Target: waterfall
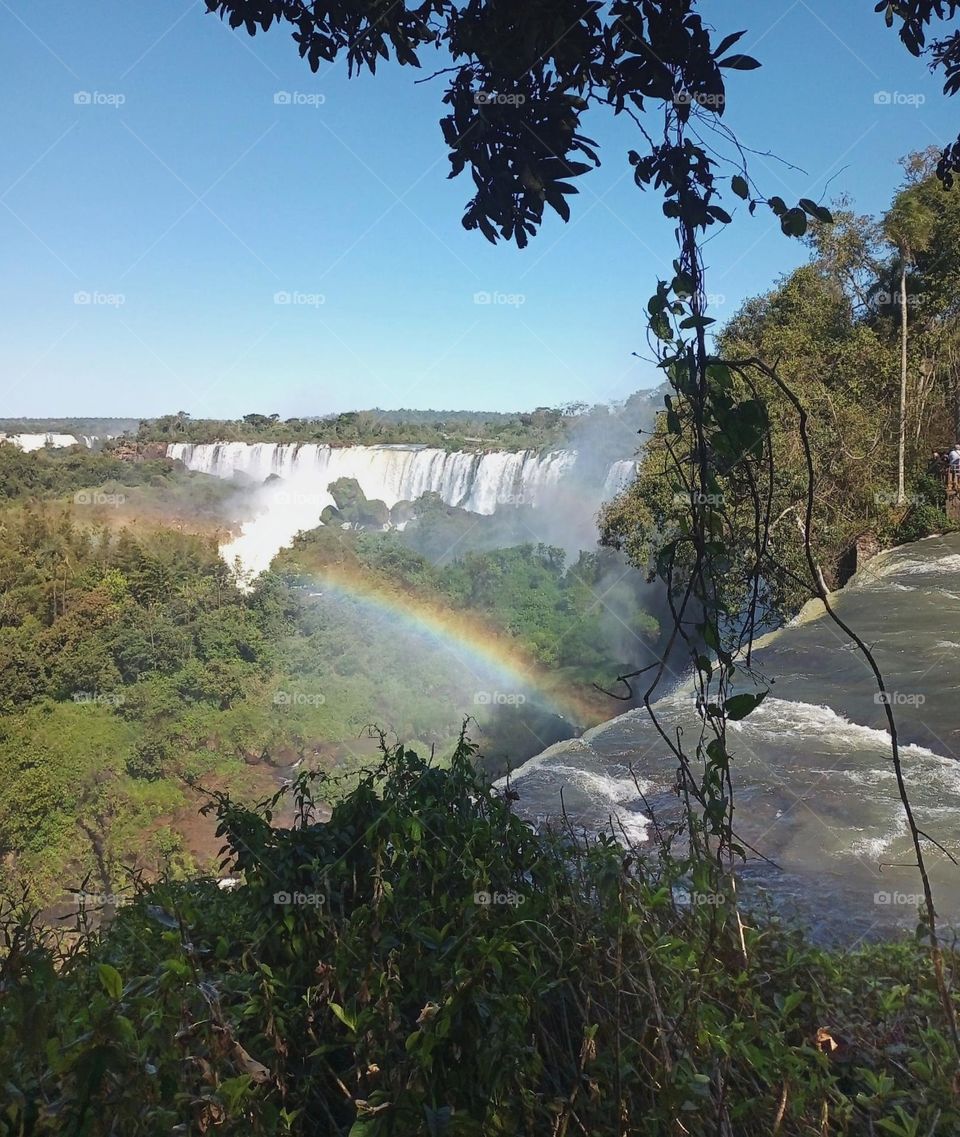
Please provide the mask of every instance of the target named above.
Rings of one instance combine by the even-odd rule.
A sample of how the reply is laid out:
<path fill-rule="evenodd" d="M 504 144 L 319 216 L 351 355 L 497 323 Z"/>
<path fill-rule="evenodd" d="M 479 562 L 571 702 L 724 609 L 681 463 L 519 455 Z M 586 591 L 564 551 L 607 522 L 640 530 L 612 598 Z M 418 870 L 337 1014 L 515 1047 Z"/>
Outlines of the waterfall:
<path fill-rule="evenodd" d="M 614 462 L 608 471 L 603 488 L 603 500 L 608 501 L 615 497 L 625 489 L 636 477 L 637 467 L 635 462 L 631 460 Z"/>
<path fill-rule="evenodd" d="M 576 450 L 467 453 L 414 445 L 351 446 L 337 447 L 307 443 L 265 443 L 221 442 L 200 444 L 174 443 L 167 445 L 167 458 L 181 461 L 188 469 L 225 479 L 237 478 L 257 488 L 257 517 L 243 524 L 240 535 L 220 549 L 229 564 L 238 559 L 246 572 L 258 573 L 268 568 L 277 551 L 290 544 L 297 533 L 317 527 L 324 507 L 335 504 L 328 486 L 343 477 L 356 479 L 367 499 L 382 501 L 391 508 L 400 501 L 414 501 L 426 492 L 436 492 L 446 504 L 481 514 L 492 514 L 501 506 L 542 506 L 561 515 L 566 536 L 583 529 L 587 545 L 595 538 L 594 516 L 601 501 L 613 496 L 634 476 L 634 462 L 614 462 L 603 478 L 574 476 L 578 455 Z M 264 484 L 272 476 L 281 479 Z"/>
<path fill-rule="evenodd" d="M 60 448 L 78 445 L 79 441 L 76 436 L 58 433 L 14 434 L 6 434 L 0 431 L 0 440 L 10 442 L 26 452 L 30 452 L 48 447 Z"/>
<path fill-rule="evenodd" d="M 482 453 L 450 452 L 424 446 L 356 446 L 336 447 L 305 443 L 264 443 L 222 442 L 205 444 L 172 443 L 167 448 L 167 457 L 182 461 L 188 469 L 223 478 L 239 477 L 261 484 L 273 474 L 290 483 L 288 490 L 317 499 L 317 517 L 325 505 L 334 504 L 327 487 L 341 477 L 355 478 L 368 499 L 383 500 L 389 508 L 402 500 L 414 500 L 426 492 L 437 492 L 447 504 L 490 515 L 499 505 L 538 505 L 538 500 L 572 468 L 577 456 L 575 451 L 557 451 L 541 455 L 534 451 Z"/>

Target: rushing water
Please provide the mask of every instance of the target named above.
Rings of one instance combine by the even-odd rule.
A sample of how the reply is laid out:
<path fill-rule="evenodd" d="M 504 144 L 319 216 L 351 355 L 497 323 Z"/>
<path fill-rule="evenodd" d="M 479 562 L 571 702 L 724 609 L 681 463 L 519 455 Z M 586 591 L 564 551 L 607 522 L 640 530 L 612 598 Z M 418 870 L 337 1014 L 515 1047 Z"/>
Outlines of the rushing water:
<path fill-rule="evenodd" d="M 872 674 L 854 644 L 825 615 L 785 629 L 755 655 L 755 664 L 772 683 L 769 696 L 749 718 L 730 725 L 729 745 L 734 757 L 735 829 L 776 867 L 751 854 L 742 874 L 748 890 L 763 890 L 778 907 L 800 917 L 821 935 L 849 942 L 894 927 L 915 927 L 919 886 L 893 770 L 884 707 L 878 704 Z M 874 650 L 895 704 L 904 770 L 920 827 L 960 858 L 960 536 L 954 535 L 902 547 L 872 560 L 836 599 L 836 610 Z M 557 817 L 562 789 L 566 816 L 588 829 L 609 828 L 640 842 L 649 837 L 649 818 L 633 777 L 654 813 L 677 815 L 677 798 L 671 791 L 677 765 L 642 707 L 551 748 L 522 766 L 513 777 L 522 809 L 531 817 Z M 699 714 L 689 683 L 680 683 L 654 707 L 668 735 L 682 728 L 689 744 L 699 735 Z M 960 925 L 960 872 L 933 844 L 927 844 L 941 917 Z"/>
<path fill-rule="evenodd" d="M 312 444 L 257 444 L 224 442 L 197 445 L 178 443 L 168 446 L 168 457 L 182 461 L 189 469 L 228 478 L 238 474 L 261 483 L 273 474 L 294 483 L 299 490 L 309 490 L 326 504 L 334 504 L 327 487 L 341 477 L 356 478 L 367 498 L 381 500 L 391 507 L 401 500 L 412 501 L 427 492 L 437 492 L 447 504 L 488 515 L 500 504 L 535 504 L 546 488 L 555 485 L 576 460 L 576 452 L 560 450 L 540 456 L 536 451 L 450 452 L 424 446 L 354 446 L 336 447 Z M 622 470 L 617 479 L 622 484 L 625 478 Z"/>
<path fill-rule="evenodd" d="M 243 525 L 240 536 L 221 550 L 230 564 L 238 557 L 244 568 L 255 573 L 266 569 L 277 551 L 291 542 L 296 533 L 317 527 L 322 509 L 335 503 L 327 487 L 340 478 L 355 478 L 368 499 L 382 501 L 389 507 L 434 491 L 447 504 L 488 516 L 501 506 L 539 506 L 569 486 L 568 504 L 593 535 L 595 510 L 629 482 L 637 469 L 632 461 L 617 461 L 591 486 L 584 486 L 576 471 L 578 454 L 575 450 L 466 453 L 412 445 L 330 447 L 326 445 L 222 442 L 206 444 L 169 444 L 167 456 L 181 461 L 190 469 L 223 478 L 239 477 L 261 488 L 256 500 L 257 516 Z"/>
<path fill-rule="evenodd" d="M 26 452 L 31 452 L 46 447 L 63 448 L 82 444 L 88 447 L 92 445 L 92 439 L 85 436 L 78 437 L 70 434 L 54 433 L 32 433 L 6 434 L 0 431 L 0 440 L 10 442 Z"/>

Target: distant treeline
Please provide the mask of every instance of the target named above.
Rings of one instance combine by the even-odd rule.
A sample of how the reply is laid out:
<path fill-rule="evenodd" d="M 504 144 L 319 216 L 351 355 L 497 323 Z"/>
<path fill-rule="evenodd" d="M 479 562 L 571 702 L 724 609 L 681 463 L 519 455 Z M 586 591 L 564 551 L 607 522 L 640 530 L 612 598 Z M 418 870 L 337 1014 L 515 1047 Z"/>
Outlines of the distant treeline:
<path fill-rule="evenodd" d="M 64 417 L 62 418 L 10 418 L 0 419 L 0 432 L 7 434 L 36 434 L 51 433 L 93 437 L 115 436 L 136 431 L 139 425 L 139 419 L 112 417 Z"/>
<path fill-rule="evenodd" d="M 139 442 L 185 442 L 199 444 L 223 441 L 292 443 L 303 442 L 331 445 L 424 445 L 447 450 L 497 449 L 504 450 L 545 450 L 570 446 L 588 449 L 600 464 L 632 457 L 640 443 L 638 434 L 652 426 L 655 410 L 663 404 L 660 388 L 638 391 L 620 403 L 570 403 L 557 407 L 538 407 L 528 412 L 398 409 L 371 408 L 332 415 L 282 418 L 278 413 L 250 413 L 235 419 L 197 419 L 182 410 L 147 420 L 94 418 L 0 419 L 0 430 L 9 433 L 52 433 L 134 439 Z"/>
<path fill-rule="evenodd" d="M 640 391 L 618 404 L 571 403 L 558 407 L 539 407 L 529 412 L 458 411 L 404 409 L 394 410 L 375 409 L 346 412 L 330 416 L 281 419 L 278 414 L 251 413 L 234 420 L 194 419 L 184 411 L 141 422 L 136 438 L 143 442 L 177 441 L 199 443 L 219 441 L 284 442 L 308 442 L 332 445 L 426 445 L 449 450 L 489 449 L 534 450 L 586 445 L 606 462 L 631 456 L 638 447 L 637 427 L 652 425 L 654 405 L 663 405 L 659 391 Z"/>
<path fill-rule="evenodd" d="M 529 413 L 386 410 L 377 409 L 346 412 L 330 416 L 281 419 L 278 414 L 249 413 L 236 420 L 195 419 L 183 411 L 139 423 L 138 441 L 177 441 L 203 443 L 216 441 L 305 442 L 328 444 L 422 444 L 448 449 L 490 446 L 508 449 L 528 449 L 563 445 L 572 424 L 587 408 L 579 406 L 560 408 L 539 408 Z"/>

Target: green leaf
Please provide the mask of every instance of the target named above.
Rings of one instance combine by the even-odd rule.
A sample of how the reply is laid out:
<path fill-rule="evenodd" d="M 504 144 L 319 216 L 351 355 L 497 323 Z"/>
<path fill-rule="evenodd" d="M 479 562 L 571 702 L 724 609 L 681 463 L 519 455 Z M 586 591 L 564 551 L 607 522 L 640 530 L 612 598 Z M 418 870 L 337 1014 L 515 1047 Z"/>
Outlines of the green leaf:
<path fill-rule="evenodd" d="M 727 720 L 737 721 L 746 717 L 756 709 L 764 699 L 768 692 L 764 691 L 756 694 L 746 693 L 734 696 L 726 700 L 724 708 Z"/>
<path fill-rule="evenodd" d="M 354 1033 L 356 1030 L 356 1019 L 350 1015 L 341 1005 L 330 1001 L 328 1005 L 338 1019 Z"/>
<path fill-rule="evenodd" d="M 121 996 L 123 988 L 123 982 L 120 973 L 113 967 L 109 964 L 101 962 L 98 966 L 98 973 L 101 984 L 108 995 L 115 1000 L 119 1000 Z"/>
<path fill-rule="evenodd" d="M 730 34 L 724 38 L 713 53 L 714 58 L 719 58 L 726 51 L 741 39 L 746 34 L 745 30 Z"/>
<path fill-rule="evenodd" d="M 806 213 L 801 208 L 794 208 L 787 211 L 781 218 L 781 227 L 785 235 L 795 237 L 803 237 L 807 230 L 808 225 Z"/>
<path fill-rule="evenodd" d="M 650 321 L 650 327 L 654 334 L 661 340 L 668 341 L 673 339 L 673 331 L 668 319 L 662 314 L 660 314 Z"/>
<path fill-rule="evenodd" d="M 378 1123 L 378 1117 L 374 1114 L 369 1114 L 361 1117 L 358 1117 L 349 1130 L 348 1137 L 372 1137 L 376 1130 Z"/>
<path fill-rule="evenodd" d="M 729 368 L 724 364 L 718 364 L 708 364 L 706 369 L 707 377 L 713 382 L 722 390 L 729 389 L 732 384 L 733 378 Z"/>
<path fill-rule="evenodd" d="M 798 990 L 786 996 L 782 1001 L 781 1008 L 782 1014 L 786 1017 L 795 1009 L 804 1002 L 807 997 L 806 992 Z"/>
<path fill-rule="evenodd" d="M 747 200 L 749 196 L 749 187 L 745 178 L 740 175 L 735 175 L 732 179 L 731 185 L 734 193 L 743 200 Z"/>
<path fill-rule="evenodd" d="M 718 66 L 744 71 L 749 70 L 753 70 L 761 67 L 760 62 L 750 56 L 739 54 L 735 54 L 728 57 L 724 60 L 719 61 Z"/>

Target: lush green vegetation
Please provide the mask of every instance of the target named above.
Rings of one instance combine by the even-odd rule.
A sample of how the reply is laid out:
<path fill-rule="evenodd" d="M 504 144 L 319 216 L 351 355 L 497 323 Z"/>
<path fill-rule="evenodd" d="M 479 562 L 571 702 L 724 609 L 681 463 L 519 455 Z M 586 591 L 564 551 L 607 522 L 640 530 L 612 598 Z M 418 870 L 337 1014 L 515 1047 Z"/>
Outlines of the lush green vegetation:
<path fill-rule="evenodd" d="M 500 449 L 509 450 L 558 448 L 588 439 L 599 461 L 609 462 L 631 456 L 636 448 L 636 430 L 651 417 L 649 392 L 638 392 L 619 406 L 576 404 L 555 408 L 540 407 L 528 413 L 372 409 L 312 418 L 293 418 L 281 421 L 278 414 L 249 414 L 238 420 L 196 420 L 184 411 L 141 422 L 136 438 L 143 442 L 183 442 L 206 443 L 218 441 L 279 442 L 309 442 L 337 445 L 420 444 L 448 450 Z"/>
<path fill-rule="evenodd" d="M 196 420 L 184 411 L 141 422 L 137 435 L 140 441 L 182 441 L 199 443 L 216 441 L 285 442 L 303 441 L 336 445 L 423 444 L 451 450 L 485 447 L 511 449 L 541 448 L 562 445 L 570 429 L 585 407 L 563 409 L 539 408 L 530 413 L 472 412 L 442 412 L 411 410 L 389 411 L 374 409 L 313 418 L 294 418 L 281 421 L 278 414 L 249 414 L 238 420 Z"/>
<path fill-rule="evenodd" d="M 881 314 L 853 313 L 825 240 L 813 275 L 788 281 L 767 313 L 747 314 L 727 332 L 726 350 L 779 355 L 778 336 L 799 331 L 797 358 L 782 364 L 720 362 L 706 351 L 702 243 L 707 229 L 732 221 L 717 183 L 722 157 L 687 123 L 724 112 L 723 68 L 750 72 L 759 62 L 732 49 L 744 31 L 715 42 L 691 4 L 586 6 L 558 38 L 558 5 L 478 5 L 468 15 L 443 2 L 394 7 L 372 20 L 345 4 L 316 10 L 238 0 L 207 0 L 207 7 L 252 33 L 288 21 L 312 69 L 344 52 L 356 70 L 391 54 L 418 65 L 417 50 L 436 43 L 455 60 L 442 126 L 455 176 L 471 166 L 474 188 L 464 226 L 525 246 L 548 206 L 567 219 L 574 180 L 600 161 L 579 120 L 595 99 L 622 111 L 665 105 L 664 131 L 642 132 L 644 153 L 628 152 L 637 186 L 661 189 L 679 241 L 673 282 L 662 282 L 649 302 L 650 330 L 674 393 L 648 469 L 649 505 L 636 492 L 608 514 L 608 535 L 641 561 L 666 538 L 658 575 L 682 586 L 699 691 L 713 696 L 690 754 L 675 745 L 683 818 L 646 859 L 605 837 L 582 845 L 570 834 L 535 833 L 477 776 L 469 746 L 461 741 L 447 773 L 398 747 L 319 824 L 306 777 L 293 789 L 297 826 L 273 827 L 276 798 L 259 815 L 216 795 L 225 869 L 243 878 L 233 894 L 208 881 L 168 882 L 140 892 L 103 934 L 52 942 L 27 912 L 6 919 L 0 1015 L 8 1104 L 0 1123 L 12 1133 L 186 1132 L 396 1134 L 628 1134 L 945 1137 L 958 1129 L 955 952 L 940 950 L 919 832 L 900 789 L 926 896 L 917 940 L 838 956 L 810 948 L 765 913 L 739 918 L 724 854 L 736 855 L 726 723 L 744 718 L 763 695 L 729 694 L 738 667 L 724 619 L 738 616 L 740 582 L 766 587 L 782 610 L 796 589 L 824 586 L 804 578 L 788 519 L 800 521 L 812 578 L 817 576 L 803 499 L 815 500 L 819 547 L 836 575 L 849 529 L 842 492 L 858 429 L 880 425 L 884 484 L 906 505 L 904 478 L 910 398 L 907 304 L 898 330 L 907 365 L 891 384 L 884 369 L 896 343 Z M 163 714 L 195 697 L 226 714 L 254 683 L 268 684 L 293 597 L 283 575 L 268 577 L 249 599 L 232 593 L 207 608 L 173 592 L 191 573 L 163 577 L 163 558 L 151 543 L 121 561 L 119 543 L 100 540 L 101 572 L 79 609 L 93 608 L 90 672 L 132 685 L 173 683 Z M 529 632 L 553 610 L 524 604 L 523 581 L 549 584 L 551 549 L 438 568 L 359 535 L 353 552 L 364 572 L 404 571 L 422 587 L 460 589 Z M 128 594 L 142 612 L 186 602 L 189 616 L 174 634 L 142 637 L 169 652 L 158 673 L 127 679 L 111 636 Z M 54 585 L 43 631 L 65 634 L 66 669 L 55 651 L 31 699 L 55 701 L 78 680 L 67 579 L 94 559 L 71 542 L 41 581 Z M 791 237 L 830 217 L 819 203 L 760 196 L 736 147 L 733 195 L 771 210 Z M 808 379 L 818 416 L 811 439 L 822 484 L 806 486 L 797 432 L 785 426 L 791 391 Z M 917 52 L 933 15 L 956 14 L 957 2 L 876 5 Z M 903 289 L 927 237 L 911 211 L 889 220 Z M 896 483 L 890 471 L 888 421 L 862 412 L 861 401 L 888 400 L 898 387 Z M 877 365 L 851 393 L 831 377 L 852 363 Z M 955 90 L 958 41 L 933 47 Z M 96 739 L 107 757 L 123 753 L 125 737 L 105 732 Z M 378 645 L 378 682 L 398 666 Z M 506 100 L 477 99 L 477 82 Z M 901 772 L 891 711 L 893 767 Z M 313 554 L 309 537 L 293 555 Z M 854 481 L 856 510 L 866 489 Z"/>
<path fill-rule="evenodd" d="M 780 378 L 802 397 L 816 474 L 814 528 L 818 556 L 829 586 L 838 586 L 849 575 L 853 542 L 866 534 L 884 547 L 952 528 L 945 514 L 944 486 L 931 464 L 932 450 L 947 451 L 957 439 L 960 398 L 960 325 L 955 282 L 960 276 L 960 186 L 946 191 L 931 172 L 931 155 L 914 155 L 905 161 L 907 180 L 883 219 L 858 216 L 842 203 L 831 225 L 814 225 L 810 235 L 811 261 L 787 276 L 769 293 L 749 300 L 717 336 L 716 356 L 731 360 L 779 360 Z M 760 375 L 750 381 L 715 368 L 729 404 L 751 399 L 756 421 L 729 424 L 729 454 L 717 455 L 723 469 L 714 488 L 731 517 L 742 515 L 747 554 L 757 486 L 738 457 L 757 446 L 756 428 L 768 425 L 777 459 L 776 484 L 769 506 L 770 558 L 786 568 L 771 599 L 780 614 L 789 614 L 812 593 L 802 553 L 807 470 L 792 405 L 773 381 Z M 691 498 L 671 458 L 669 420 L 664 412 L 646 454 L 639 482 L 604 511 L 605 541 L 626 551 L 642 566 L 682 523 Z M 902 495 L 898 487 L 902 327 L 899 300 L 901 268 L 907 273 L 907 379 L 903 405 L 905 478 Z M 896 234 L 906 215 L 913 227 L 909 253 L 898 250 Z"/>
<path fill-rule="evenodd" d="M 302 536 L 248 592 L 240 591 L 216 550 L 237 492 L 222 481 L 175 469 L 166 461 L 130 462 L 84 451 L 23 453 L 6 444 L 0 447 L 3 541 L 0 568 L 0 881 L 8 890 L 26 884 L 38 900 L 49 901 L 91 872 L 100 891 L 112 892 L 131 866 L 186 873 L 208 865 L 213 846 L 209 828 L 196 823 L 199 783 L 253 795 L 276 783 L 275 767 L 355 763 L 369 755 L 362 734 L 374 722 L 427 747 L 452 747 L 464 714 L 475 713 L 482 722 L 485 758 L 496 768 L 519 761 L 574 729 L 536 688 L 550 687 L 558 699 L 607 679 L 622 662 L 616 645 L 636 634 L 653 644 L 659 631 L 613 553 L 584 554 L 568 567 L 559 549 L 530 545 L 474 552 L 436 565 L 417 548 L 455 545 L 465 514 L 429 498 L 404 533 L 322 528 Z M 472 658 L 471 642 L 478 637 L 500 648 L 525 677 L 506 678 L 492 662 Z M 596 721 L 604 715 L 600 696 L 581 707 Z M 492 691 L 506 697 L 500 706 L 482 702 Z"/>
<path fill-rule="evenodd" d="M 137 430 L 139 420 L 135 419 L 111 417 L 56 417 L 54 418 L 0 418 L 0 432 L 8 434 L 36 434 L 51 433 L 102 438 L 109 436 L 116 436 Z"/>
<path fill-rule="evenodd" d="M 272 806 L 257 814 L 218 798 L 225 867 L 244 882 L 228 893 L 211 881 L 161 884 L 135 893 L 104 933 L 60 936 L 31 923 L 25 910 L 4 909 L 0 1053 L 5 1099 L 0 1132 L 25 1137 L 64 1133 L 146 1135 L 185 1133 L 398 1135 L 620 1133 L 805 1137 L 815 1134 L 947 1137 L 960 1126 L 949 1040 L 916 945 L 866 947 L 844 956 L 814 949 L 770 918 L 748 919 L 742 930 L 730 893 L 705 867 L 626 853 L 610 836 L 581 844 L 563 834 L 535 833 L 474 772 L 470 746 L 460 744 L 446 772 L 401 747 L 385 753 L 382 765 L 336 806 L 328 823 L 316 825 L 311 794 L 331 799 L 336 791 L 305 776 L 293 788 L 299 818 L 290 829 L 270 825 Z"/>
<path fill-rule="evenodd" d="M 162 457 L 144 461 L 124 461 L 115 454 L 77 448 L 61 449 L 41 449 L 27 454 L 11 443 L 0 442 L 0 502 L 28 499 L 55 499 L 71 496 L 74 504 L 101 518 L 126 516 L 134 511 L 142 517 L 190 518 L 191 522 L 226 526 L 236 519 L 235 489 L 224 482 L 175 468 Z"/>
<path fill-rule="evenodd" d="M 635 575 L 625 573 L 621 560 L 609 550 L 583 553 L 567 567 L 562 549 L 541 545 L 525 545 L 470 553 L 442 565 L 434 565 L 411 547 L 417 540 L 416 522 L 403 532 L 349 534 L 321 528 L 299 536 L 292 549 L 283 551 L 277 559 L 278 569 L 310 574 L 321 580 L 325 571 L 334 566 L 348 573 L 354 565 L 372 576 L 382 589 L 434 603 L 443 608 L 480 614 L 489 625 L 516 639 L 536 661 L 551 668 L 572 668 L 581 682 L 609 680 L 612 667 L 631 659 L 639 639 L 655 644 L 660 630 L 656 620 L 642 606 Z M 624 658 L 611 657 L 611 644 L 620 639 L 632 641 Z"/>

